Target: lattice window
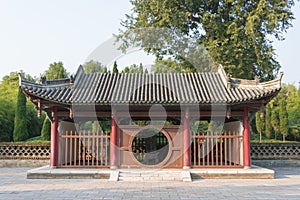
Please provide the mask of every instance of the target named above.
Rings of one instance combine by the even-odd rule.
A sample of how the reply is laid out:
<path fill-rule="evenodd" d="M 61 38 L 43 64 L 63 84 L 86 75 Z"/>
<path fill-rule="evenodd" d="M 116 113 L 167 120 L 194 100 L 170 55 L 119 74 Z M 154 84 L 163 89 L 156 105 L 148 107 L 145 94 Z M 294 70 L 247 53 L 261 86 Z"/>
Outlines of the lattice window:
<path fill-rule="evenodd" d="M 13 145 L 0 145 L 0 159 L 49 159 L 50 157 L 50 145 L 46 146 L 42 145 L 44 146 L 33 145 L 35 146 L 27 145 L 15 145 L 11 144 Z"/>
<path fill-rule="evenodd" d="M 300 144 L 252 144 L 251 147 L 251 155 L 252 159 L 300 159 Z"/>

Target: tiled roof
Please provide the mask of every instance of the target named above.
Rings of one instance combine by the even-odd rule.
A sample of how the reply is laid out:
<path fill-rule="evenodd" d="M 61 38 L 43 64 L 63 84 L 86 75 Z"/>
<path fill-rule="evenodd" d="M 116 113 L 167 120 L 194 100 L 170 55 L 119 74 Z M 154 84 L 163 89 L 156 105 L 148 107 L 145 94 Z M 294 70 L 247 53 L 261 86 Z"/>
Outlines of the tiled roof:
<path fill-rule="evenodd" d="M 66 80 L 52 82 L 46 82 L 49 84 L 38 84 L 29 82 L 21 78 L 20 85 L 23 91 L 28 95 L 45 100 L 67 104 L 99 104 L 103 105 L 110 104 L 167 104 L 171 105 L 176 104 L 233 104 L 261 99 L 274 94 L 280 90 L 282 75 L 272 81 L 261 83 L 255 80 L 246 80 L 229 78 L 220 65 L 218 72 L 193 73 L 153 74 L 102 74 L 98 73 L 88 74 L 84 73 L 81 66 L 72 82 L 66 82 Z"/>

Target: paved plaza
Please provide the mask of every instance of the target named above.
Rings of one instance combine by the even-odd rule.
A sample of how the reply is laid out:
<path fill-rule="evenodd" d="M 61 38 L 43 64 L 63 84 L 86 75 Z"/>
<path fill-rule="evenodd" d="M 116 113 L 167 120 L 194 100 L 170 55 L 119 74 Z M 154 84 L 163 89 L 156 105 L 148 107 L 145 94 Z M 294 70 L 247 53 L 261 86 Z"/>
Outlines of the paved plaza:
<path fill-rule="evenodd" d="M 29 168 L 0 168 L 0 199 L 57 199 L 136 199 L 150 200 L 163 199 L 252 199 L 300 199 L 300 168 L 275 168 L 276 174 L 276 179 L 202 179 L 191 182 L 181 182 L 177 181 L 173 182 L 109 182 L 108 180 L 94 179 L 26 179 L 26 173 Z"/>

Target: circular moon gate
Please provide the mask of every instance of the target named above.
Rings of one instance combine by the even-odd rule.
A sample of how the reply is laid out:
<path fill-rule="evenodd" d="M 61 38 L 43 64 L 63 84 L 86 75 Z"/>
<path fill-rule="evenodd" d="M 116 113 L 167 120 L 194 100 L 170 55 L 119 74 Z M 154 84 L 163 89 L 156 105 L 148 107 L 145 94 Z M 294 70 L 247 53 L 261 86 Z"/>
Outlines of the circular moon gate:
<path fill-rule="evenodd" d="M 169 153 L 170 148 L 169 147 L 169 140 L 166 135 L 162 132 L 155 129 L 152 129 L 148 128 L 150 129 L 145 129 L 141 131 L 133 138 L 132 143 L 132 152 L 136 160 L 143 165 L 149 166 L 153 166 L 161 164 L 167 157 Z"/>

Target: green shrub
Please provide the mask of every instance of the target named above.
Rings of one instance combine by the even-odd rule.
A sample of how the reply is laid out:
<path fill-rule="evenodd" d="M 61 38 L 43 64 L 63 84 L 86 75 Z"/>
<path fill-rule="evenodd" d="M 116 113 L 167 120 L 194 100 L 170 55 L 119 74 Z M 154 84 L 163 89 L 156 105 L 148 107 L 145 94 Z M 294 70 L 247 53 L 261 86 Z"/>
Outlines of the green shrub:
<path fill-rule="evenodd" d="M 47 116 L 44 121 L 41 133 L 42 139 L 43 140 L 49 141 L 51 138 L 51 123 L 49 119 L 48 118 Z"/>

